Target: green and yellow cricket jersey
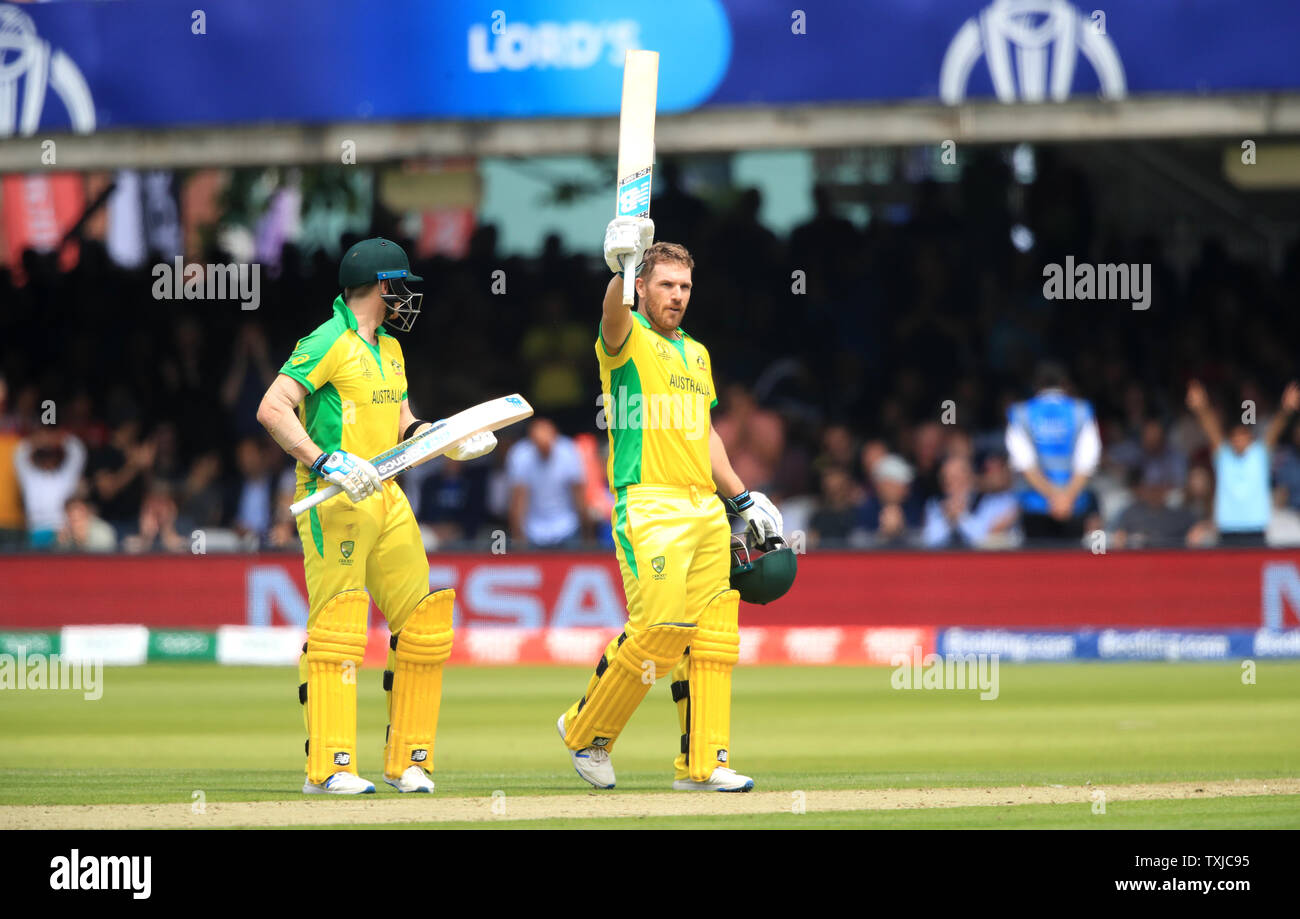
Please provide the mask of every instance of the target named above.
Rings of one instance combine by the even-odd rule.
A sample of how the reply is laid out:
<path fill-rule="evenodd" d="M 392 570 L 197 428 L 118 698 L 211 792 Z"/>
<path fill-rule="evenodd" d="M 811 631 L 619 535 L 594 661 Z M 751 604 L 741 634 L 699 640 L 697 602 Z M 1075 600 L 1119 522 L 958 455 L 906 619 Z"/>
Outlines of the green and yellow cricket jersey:
<path fill-rule="evenodd" d="M 717 405 L 708 350 L 680 329 L 681 338 L 669 339 L 653 330 L 645 316 L 632 311 L 633 325 L 626 341 L 620 346 L 609 343 L 599 334 L 596 344 L 609 440 L 608 480 L 612 491 L 620 498 L 625 487 L 639 484 L 695 486 L 714 491 L 709 453 L 710 409 Z"/>
<path fill-rule="evenodd" d="M 401 403 L 408 395 L 402 350 L 396 339 L 379 326 L 376 345 L 372 346 L 359 335 L 356 317 L 340 296 L 333 303 L 334 316 L 298 342 L 280 372 L 301 383 L 309 392 L 298 408 L 299 417 L 312 441 L 327 453 L 340 449 L 368 460 L 398 443 Z M 314 492 L 316 479 L 306 465 L 297 464 L 298 494 Z"/>

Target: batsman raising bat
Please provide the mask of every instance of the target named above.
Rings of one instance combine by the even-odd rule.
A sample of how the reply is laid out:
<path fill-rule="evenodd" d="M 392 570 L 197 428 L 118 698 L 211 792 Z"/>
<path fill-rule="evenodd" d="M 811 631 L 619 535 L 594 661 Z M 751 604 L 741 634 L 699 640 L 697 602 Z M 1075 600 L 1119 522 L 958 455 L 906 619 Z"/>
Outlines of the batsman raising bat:
<path fill-rule="evenodd" d="M 407 282 L 422 280 L 410 273 L 407 255 L 392 241 L 376 238 L 356 243 L 344 256 L 338 277 L 343 293 L 333 302 L 333 316 L 299 341 L 261 402 L 257 417 L 278 444 L 297 460 L 297 501 L 332 483 L 344 491 L 298 516 L 309 599 L 307 638 L 300 661 L 299 701 L 303 706 L 307 733 L 305 794 L 373 794 L 375 786 L 358 775 L 356 748 L 356 672 L 365 654 L 370 596 L 388 620 L 391 638 L 384 680 L 389 720 L 383 767 L 383 779 L 401 792 L 433 792 L 433 754 L 441 694 L 442 666 L 451 654 L 454 590 L 429 591 L 429 564 L 411 507 L 395 479 L 383 480 L 369 460 L 430 425 L 414 417 L 409 405 L 402 347 L 383 325 L 409 332 L 420 311 L 422 294 L 410 291 Z M 485 431 L 462 439 L 444 455 L 464 461 L 488 453 L 497 445 L 494 435 Z"/>
<path fill-rule="evenodd" d="M 693 259 L 682 245 L 653 241 L 654 226 L 648 217 L 617 217 L 608 227 L 604 247 L 605 260 L 616 274 L 607 287 L 596 346 L 609 436 L 608 478 L 615 498 L 612 525 L 629 618 L 622 634 L 609 643 L 582 698 L 560 716 L 557 726 L 579 775 L 597 788 L 612 788 L 616 782 L 609 752 L 655 679 L 671 673 L 671 690 L 678 709 L 682 744 L 675 760 L 675 790 L 749 791 L 755 783 L 729 766 L 732 669 L 739 657 L 738 607 L 741 596 L 732 586 L 731 532 L 722 496 L 761 544 L 780 535 L 783 520 L 766 496 L 748 492 L 733 470 L 709 414 L 716 402 L 708 350 L 680 328 L 691 295 Z M 623 270 L 640 264 L 634 290 L 643 308 L 637 313 L 624 304 Z"/>

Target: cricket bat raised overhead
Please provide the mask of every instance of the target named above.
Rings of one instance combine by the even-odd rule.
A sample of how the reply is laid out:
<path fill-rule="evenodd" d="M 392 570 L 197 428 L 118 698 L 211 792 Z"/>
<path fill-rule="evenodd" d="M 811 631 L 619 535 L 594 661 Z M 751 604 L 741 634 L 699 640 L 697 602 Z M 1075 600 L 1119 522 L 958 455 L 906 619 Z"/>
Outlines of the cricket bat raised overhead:
<path fill-rule="evenodd" d="M 448 418 L 439 421 L 429 428 L 371 459 L 382 480 L 387 480 L 404 471 L 442 454 L 458 442 L 472 435 L 486 431 L 495 431 L 531 416 L 534 410 L 520 395 L 514 394 L 476 405 Z M 290 512 L 295 517 L 314 506 L 342 492 L 342 488 L 334 483 L 291 505 Z"/>
<path fill-rule="evenodd" d="M 628 50 L 625 59 L 619 132 L 617 179 L 616 216 L 649 217 L 652 176 L 654 158 L 654 136 L 659 54 L 653 51 Z M 625 264 L 623 303 L 630 306 L 634 301 L 634 273 L 637 266 Z"/>

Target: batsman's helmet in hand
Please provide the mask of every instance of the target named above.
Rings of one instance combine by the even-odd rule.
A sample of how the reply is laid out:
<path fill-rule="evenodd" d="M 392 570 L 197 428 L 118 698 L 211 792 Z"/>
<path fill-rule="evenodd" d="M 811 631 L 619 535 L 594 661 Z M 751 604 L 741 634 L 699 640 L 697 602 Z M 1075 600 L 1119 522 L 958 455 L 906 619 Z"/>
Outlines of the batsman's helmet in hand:
<path fill-rule="evenodd" d="M 730 586 L 739 592 L 742 600 L 749 603 L 767 604 L 785 595 L 793 584 L 797 571 L 796 555 L 780 536 L 770 537 L 759 547 L 751 548 L 748 543 L 748 532 L 744 535 L 732 535 Z"/>
<path fill-rule="evenodd" d="M 423 294 L 410 291 L 407 282 L 420 282 L 422 278 L 411 273 L 407 256 L 403 249 L 392 241 L 381 238 L 371 238 L 356 243 L 345 254 L 339 268 L 339 284 L 345 290 L 384 281 L 388 282 L 389 293 L 381 295 L 390 310 L 384 322 L 401 332 L 409 331 L 420 312 Z"/>

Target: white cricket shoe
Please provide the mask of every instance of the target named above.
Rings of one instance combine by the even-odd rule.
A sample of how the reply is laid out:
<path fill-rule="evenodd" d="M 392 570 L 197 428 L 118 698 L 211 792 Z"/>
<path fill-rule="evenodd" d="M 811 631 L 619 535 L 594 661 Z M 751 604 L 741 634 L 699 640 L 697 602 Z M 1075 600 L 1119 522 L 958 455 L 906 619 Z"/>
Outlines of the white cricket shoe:
<path fill-rule="evenodd" d="M 608 789 L 615 787 L 615 776 L 608 750 L 593 746 L 576 751 L 569 749 L 572 763 L 576 772 L 586 781 L 597 788 Z M 557 722 L 557 729 L 563 741 L 565 737 L 565 714 L 562 714 Z"/>
<path fill-rule="evenodd" d="M 346 795 L 373 794 L 375 790 L 374 784 L 353 773 L 345 771 L 339 771 L 328 777 L 322 785 L 313 784 L 309 780 L 305 781 L 302 791 L 306 794 L 323 794 Z"/>
<path fill-rule="evenodd" d="M 384 781 L 402 793 L 432 793 L 435 787 L 434 782 L 428 772 L 418 765 L 410 765 L 399 778 L 394 779 L 384 776 Z"/>
<path fill-rule="evenodd" d="M 714 770 L 709 779 L 703 782 L 699 782 L 689 779 L 675 780 L 672 786 L 674 790 L 701 791 L 741 792 L 747 792 L 753 790 L 754 782 L 752 778 L 742 775 L 727 767 L 718 766 Z"/>

